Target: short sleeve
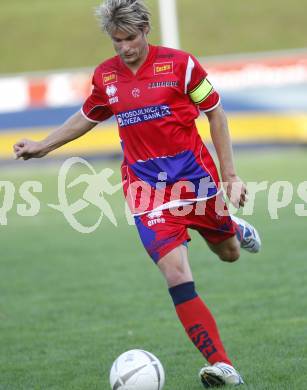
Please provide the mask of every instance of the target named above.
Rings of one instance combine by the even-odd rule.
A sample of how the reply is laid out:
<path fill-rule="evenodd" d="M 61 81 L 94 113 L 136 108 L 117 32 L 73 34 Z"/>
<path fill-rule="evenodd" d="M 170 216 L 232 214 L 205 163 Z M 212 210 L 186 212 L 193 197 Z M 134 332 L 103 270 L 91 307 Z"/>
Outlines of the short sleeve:
<path fill-rule="evenodd" d="M 109 118 L 113 115 L 112 111 L 109 109 L 105 100 L 104 96 L 100 90 L 97 81 L 97 74 L 95 73 L 93 77 L 92 82 L 93 87 L 91 95 L 87 98 L 82 107 L 81 112 L 84 117 L 91 122 L 98 123 L 103 121 Z"/>
<path fill-rule="evenodd" d="M 220 104 L 220 98 L 218 92 L 214 89 L 207 77 L 208 75 L 199 62 L 193 56 L 189 56 L 186 70 L 185 85 L 185 91 L 190 97 L 194 104 L 198 106 L 201 111 L 211 111 Z"/>

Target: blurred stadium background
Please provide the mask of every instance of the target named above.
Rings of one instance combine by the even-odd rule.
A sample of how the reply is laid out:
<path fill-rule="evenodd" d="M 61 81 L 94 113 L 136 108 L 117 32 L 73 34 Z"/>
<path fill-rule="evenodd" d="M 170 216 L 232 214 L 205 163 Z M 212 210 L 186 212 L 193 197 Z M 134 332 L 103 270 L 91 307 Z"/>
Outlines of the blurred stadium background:
<path fill-rule="evenodd" d="M 55 203 L 57 198 L 57 175 L 63 159 L 71 155 L 94 159 L 97 171 L 107 166 L 118 170 L 120 151 L 115 121 L 111 120 L 42 160 L 25 162 L 13 160 L 12 145 L 22 137 L 40 139 L 79 108 L 90 90 L 91 73 L 97 64 L 114 53 L 109 39 L 102 35 L 93 16 L 93 8 L 100 2 L 77 0 L 13 0 L 1 3 L 0 22 L 0 152 L 1 180 L 15 183 L 16 200 L 8 215 L 8 223 L 0 225 L 0 291 L 0 389 L 108 389 L 108 369 L 114 358 L 125 349 L 140 347 L 156 353 L 165 365 L 167 373 L 166 390 L 200 389 L 196 376 L 202 360 L 187 340 L 175 318 L 162 280 L 143 251 L 135 231 L 126 225 L 121 194 L 109 198 L 119 222 L 118 229 L 107 221 L 92 235 L 82 235 L 71 228 L 61 215 L 47 207 L 47 203 Z M 306 0 L 292 0 L 291 4 L 275 0 L 239 1 L 177 0 L 177 6 L 181 48 L 198 56 L 210 75 L 210 79 L 219 91 L 229 119 L 239 173 L 244 179 L 258 182 L 288 180 L 295 186 L 306 179 L 307 157 L 307 45 Z M 307 334 L 306 297 L 306 218 L 295 215 L 293 202 L 303 203 L 295 193 L 292 203 L 279 213 L 279 220 L 272 220 L 268 214 L 267 193 L 262 192 L 256 200 L 256 211 L 250 219 L 261 231 L 264 243 L 263 254 L 254 262 L 245 253 L 238 264 L 228 267 L 216 261 L 195 234 L 190 251 L 199 291 L 217 316 L 226 345 L 245 376 L 250 389 L 293 390 L 306 388 L 306 341 Z M 35 179 L 43 183 L 43 193 L 37 195 L 41 203 L 41 213 L 34 218 L 19 217 L 15 202 L 22 201 L 18 189 L 23 181 Z M 153 16 L 152 44 L 160 44 L 158 0 L 147 0 Z M 199 119 L 199 127 L 204 140 L 209 141 L 207 120 Z M 85 211 L 84 221 L 94 221 L 95 208 Z M 4 198 L 2 185 L 0 189 L 0 206 Z M 113 183 L 120 181 L 118 172 Z M 74 194 L 77 200 L 82 188 Z"/>

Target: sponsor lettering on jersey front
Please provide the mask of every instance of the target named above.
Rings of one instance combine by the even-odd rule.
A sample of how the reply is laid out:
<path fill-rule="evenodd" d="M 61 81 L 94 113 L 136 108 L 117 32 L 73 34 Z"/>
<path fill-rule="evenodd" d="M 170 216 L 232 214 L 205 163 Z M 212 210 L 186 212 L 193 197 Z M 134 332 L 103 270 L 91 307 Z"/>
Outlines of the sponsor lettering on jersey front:
<path fill-rule="evenodd" d="M 157 106 L 149 106 L 137 109 L 122 112 L 116 115 L 118 121 L 119 127 L 124 127 L 148 121 L 160 119 L 168 116 L 172 115 L 169 105 L 159 105 Z"/>
<path fill-rule="evenodd" d="M 103 81 L 103 85 L 106 85 L 111 84 L 117 82 L 117 72 L 113 71 L 114 72 L 103 73 L 102 76 Z"/>
<path fill-rule="evenodd" d="M 148 89 L 162 88 L 171 87 L 178 87 L 179 83 L 178 81 L 163 81 L 161 82 L 152 82 L 148 84 Z"/>
<path fill-rule="evenodd" d="M 174 53 L 167 53 L 165 54 L 159 54 L 155 57 L 158 58 L 165 58 L 163 59 L 167 58 L 169 59 L 174 57 L 175 56 Z"/>
<path fill-rule="evenodd" d="M 173 62 L 163 62 L 159 63 L 155 63 L 153 64 L 154 68 L 154 75 L 168 74 L 173 73 Z"/>
<path fill-rule="evenodd" d="M 117 94 L 117 87 L 113 84 L 111 84 L 107 86 L 105 90 L 107 95 L 108 95 L 109 99 L 109 103 L 111 104 L 118 103 L 119 99 L 118 100 L 118 96 L 114 96 Z"/>

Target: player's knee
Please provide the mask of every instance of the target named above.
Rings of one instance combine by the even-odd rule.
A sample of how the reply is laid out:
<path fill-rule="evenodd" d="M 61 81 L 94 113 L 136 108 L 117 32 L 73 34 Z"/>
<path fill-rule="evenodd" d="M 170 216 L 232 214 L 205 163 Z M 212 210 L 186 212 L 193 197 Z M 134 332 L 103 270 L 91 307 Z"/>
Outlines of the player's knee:
<path fill-rule="evenodd" d="M 240 256 L 240 251 L 239 247 L 235 246 L 230 246 L 232 247 L 225 248 L 220 254 L 219 252 L 219 256 L 222 261 L 229 262 L 234 262 L 238 260 Z"/>
<path fill-rule="evenodd" d="M 189 275 L 183 270 L 179 268 L 175 268 L 169 272 L 166 278 L 169 285 L 178 285 L 184 283 L 185 283 L 190 280 L 190 275 Z"/>
<path fill-rule="evenodd" d="M 192 275 L 187 258 L 186 249 L 182 247 L 178 247 L 164 257 L 159 260 L 158 265 L 159 269 L 163 274 L 169 286 L 179 285 L 187 282 L 193 279 Z"/>
<path fill-rule="evenodd" d="M 179 285 L 183 283 L 185 283 L 191 279 L 191 278 L 190 274 L 186 271 L 184 267 L 182 267 L 179 265 L 173 265 L 169 267 L 164 267 L 163 271 L 162 271 L 165 277 L 168 284 L 173 286 L 175 285 Z"/>

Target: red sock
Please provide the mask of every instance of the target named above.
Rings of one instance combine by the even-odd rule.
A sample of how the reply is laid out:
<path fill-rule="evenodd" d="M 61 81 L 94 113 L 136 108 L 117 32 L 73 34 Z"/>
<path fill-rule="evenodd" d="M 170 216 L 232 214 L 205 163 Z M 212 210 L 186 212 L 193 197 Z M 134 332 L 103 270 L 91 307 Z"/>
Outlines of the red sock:
<path fill-rule="evenodd" d="M 189 282 L 169 289 L 175 304 L 177 314 L 189 337 L 194 344 L 208 361 L 211 365 L 217 362 L 222 362 L 233 365 L 227 355 L 222 343 L 214 317 L 201 299 L 197 295 L 195 291 L 193 282 Z"/>

